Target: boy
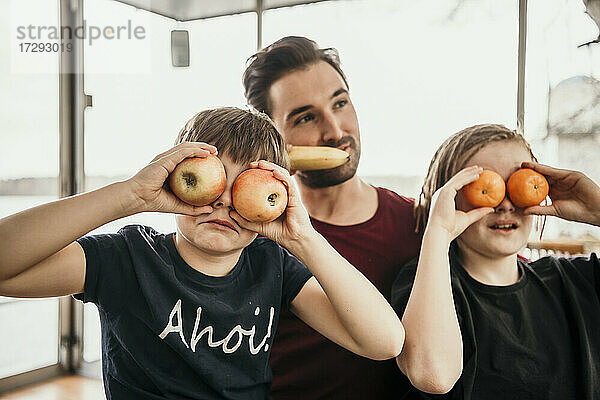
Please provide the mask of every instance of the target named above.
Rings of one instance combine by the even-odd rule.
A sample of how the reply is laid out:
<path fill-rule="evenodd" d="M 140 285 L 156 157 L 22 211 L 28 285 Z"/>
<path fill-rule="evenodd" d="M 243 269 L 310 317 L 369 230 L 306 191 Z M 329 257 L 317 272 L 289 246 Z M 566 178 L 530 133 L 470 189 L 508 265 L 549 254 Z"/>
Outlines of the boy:
<path fill-rule="evenodd" d="M 200 112 L 181 130 L 175 147 L 161 154 L 132 178 L 86 193 L 46 204 L 0 220 L 1 253 L 0 294 L 17 297 L 44 297 L 74 294 L 81 300 L 97 304 L 102 325 L 104 386 L 108 399 L 226 398 L 231 399 L 267 399 L 271 380 L 268 357 L 281 308 L 288 308 L 310 325 L 337 343 L 358 354 L 375 359 L 392 358 L 400 353 L 404 332 L 401 324 L 391 308 L 375 287 L 335 251 L 312 227 L 287 170 L 276 164 L 287 166 L 284 141 L 266 116 L 233 108 L 223 108 Z M 270 223 L 261 224 L 245 221 L 231 207 L 231 189 L 236 177 L 249 166 L 269 170 L 288 187 L 288 207 L 283 217 Z M 226 169 L 227 181 L 224 193 L 209 206 L 197 207 L 183 203 L 164 187 L 164 183 L 177 164 L 188 157 L 204 157 L 217 152 Z M 115 234 L 82 237 L 86 233 L 112 220 L 144 211 L 176 212 L 177 232 L 165 235 L 143 226 L 127 226 Z"/>

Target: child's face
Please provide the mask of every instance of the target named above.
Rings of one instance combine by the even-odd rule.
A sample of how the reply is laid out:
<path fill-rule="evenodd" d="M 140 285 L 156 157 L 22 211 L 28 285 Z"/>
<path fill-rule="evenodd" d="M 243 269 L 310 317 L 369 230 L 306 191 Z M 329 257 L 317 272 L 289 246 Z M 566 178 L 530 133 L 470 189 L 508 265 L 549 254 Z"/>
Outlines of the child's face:
<path fill-rule="evenodd" d="M 248 169 L 248 165 L 235 164 L 225 153 L 219 155 L 226 172 L 226 186 L 222 195 L 211 204 L 213 212 L 209 214 L 203 214 L 195 217 L 191 216 L 178 215 L 176 219 L 178 234 L 182 236 L 183 241 L 190 250 L 194 248 L 212 254 L 228 253 L 240 250 L 249 245 L 257 237 L 256 233 L 242 228 L 230 217 L 229 212 L 232 208 L 232 200 L 231 191 L 234 181 L 242 171 Z"/>
<path fill-rule="evenodd" d="M 495 208 L 495 212 L 487 215 L 467 228 L 457 239 L 461 251 L 464 255 L 468 249 L 488 258 L 496 258 L 514 255 L 526 245 L 531 229 L 533 217 L 522 214 L 523 209 L 517 207 L 511 202 L 507 192 L 502 202 Z M 491 142 L 476 153 L 472 158 L 468 160 L 464 167 L 476 165 L 497 172 L 507 182 L 510 175 L 520 168 L 523 161 L 532 161 L 530 153 L 521 143 L 514 141 Z M 456 199 L 457 208 L 463 211 L 468 211 L 475 208 L 466 201 L 462 191 L 458 192 Z M 500 226 L 512 225 L 509 229 Z"/>

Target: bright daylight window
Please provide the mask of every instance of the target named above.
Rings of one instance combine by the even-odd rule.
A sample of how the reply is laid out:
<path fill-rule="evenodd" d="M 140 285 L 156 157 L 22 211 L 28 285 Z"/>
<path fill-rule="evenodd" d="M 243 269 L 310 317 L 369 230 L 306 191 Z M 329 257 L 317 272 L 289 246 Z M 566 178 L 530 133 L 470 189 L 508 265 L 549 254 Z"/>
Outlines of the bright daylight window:
<path fill-rule="evenodd" d="M 256 17 L 255 13 L 181 23 L 113 1 L 86 0 L 84 12 L 87 24 L 99 26 L 126 26 L 130 20 L 133 27 L 143 27 L 145 34 L 143 39 L 103 41 L 99 40 L 85 46 L 85 92 L 93 97 L 93 107 L 86 110 L 85 129 L 85 165 L 87 190 L 131 176 L 151 161 L 155 156 L 171 147 L 181 127 L 196 113 L 206 108 L 229 105 L 245 106 L 241 80 L 245 59 L 256 50 Z M 137 215 L 105 225 L 92 233 L 114 232 L 127 224 L 137 223 L 149 225 L 162 232 L 175 231 L 174 215 L 150 213 Z M 100 333 L 98 317 L 95 306 L 87 304 L 84 316 L 84 359 L 91 362 L 100 358 Z M 170 42 L 172 30 L 189 30 L 190 67 L 172 67 Z"/>
<path fill-rule="evenodd" d="M 516 128 L 517 61 L 518 37 L 518 1 L 467 1 L 445 0 L 434 3 L 390 0 L 355 0 L 328 2 L 267 11 L 264 15 L 263 46 L 287 35 L 301 35 L 313 39 L 322 47 L 335 47 L 340 51 L 343 70 L 348 77 L 352 99 L 357 109 L 361 130 L 362 152 L 359 174 L 375 184 L 388 187 L 403 195 L 416 196 L 435 150 L 451 134 L 470 125 L 487 122 L 501 123 L 511 128 Z"/>
<path fill-rule="evenodd" d="M 56 26 L 58 21 L 57 2 L 37 2 L 35 7 L 31 6 L 32 0 L 0 2 L 0 54 L 4 55 L 0 60 L 0 115 L 0 218 L 57 198 L 58 194 L 58 57 L 57 53 L 35 53 L 21 51 L 19 44 L 31 42 L 27 37 L 17 38 L 18 27 L 35 26 Z M 58 363 L 58 299 L 30 300 L 0 297 L 0 378 Z"/>
<path fill-rule="evenodd" d="M 585 12 L 584 2 L 577 0 L 530 0 L 528 14 L 528 36 L 526 82 L 525 128 L 541 161 L 558 167 L 583 171 L 596 182 L 600 182 L 600 167 L 597 160 L 600 149 L 600 44 L 583 45 L 598 37 L 598 28 Z M 600 228 L 591 225 L 571 223 L 555 218 L 549 218 L 544 233 L 544 238 L 565 242 L 576 242 L 584 244 L 584 252 L 600 251 Z"/>

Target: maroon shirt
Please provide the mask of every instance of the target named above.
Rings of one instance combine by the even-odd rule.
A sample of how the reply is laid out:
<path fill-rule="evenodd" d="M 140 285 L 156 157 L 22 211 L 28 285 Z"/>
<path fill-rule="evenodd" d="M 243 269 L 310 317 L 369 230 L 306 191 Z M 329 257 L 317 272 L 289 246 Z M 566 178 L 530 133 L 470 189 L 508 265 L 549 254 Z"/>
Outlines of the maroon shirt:
<path fill-rule="evenodd" d="M 375 361 L 353 354 L 319 334 L 288 311 L 282 311 L 273 344 L 270 361 L 273 373 L 273 382 L 271 394 L 276 400 L 289 399 L 383 399 L 398 398 L 400 383 L 406 381 L 393 360 Z M 392 284 L 400 267 L 417 255 L 421 238 L 414 232 L 415 222 L 413 211 L 414 200 L 400 196 L 385 188 L 376 188 L 378 193 L 378 209 L 372 218 L 362 223 L 349 226 L 337 226 L 312 219 L 313 225 L 332 245 L 340 253 L 369 279 L 389 301 Z"/>

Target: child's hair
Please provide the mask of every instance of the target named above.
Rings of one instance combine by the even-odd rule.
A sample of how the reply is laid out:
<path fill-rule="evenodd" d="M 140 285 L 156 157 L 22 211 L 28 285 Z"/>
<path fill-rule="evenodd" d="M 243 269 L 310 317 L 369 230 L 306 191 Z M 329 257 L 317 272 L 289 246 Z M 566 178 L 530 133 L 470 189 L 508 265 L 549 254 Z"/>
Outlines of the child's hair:
<path fill-rule="evenodd" d="M 481 124 L 466 128 L 450 136 L 438 149 L 432 159 L 418 200 L 415 204 L 416 232 L 423 232 L 427 223 L 433 194 L 465 166 L 466 162 L 482 148 L 492 142 L 505 141 L 515 141 L 521 143 L 529 152 L 533 161 L 537 161 L 529 144 L 522 135 L 499 124 Z"/>
<path fill-rule="evenodd" d="M 186 142 L 204 142 L 216 146 L 220 154 L 227 154 L 236 164 L 244 164 L 261 159 L 275 163 L 289 170 L 290 163 L 284 140 L 266 114 L 251 110 L 244 110 L 233 107 L 224 107 L 201 111 L 189 120 L 178 135 L 175 144 Z"/>

